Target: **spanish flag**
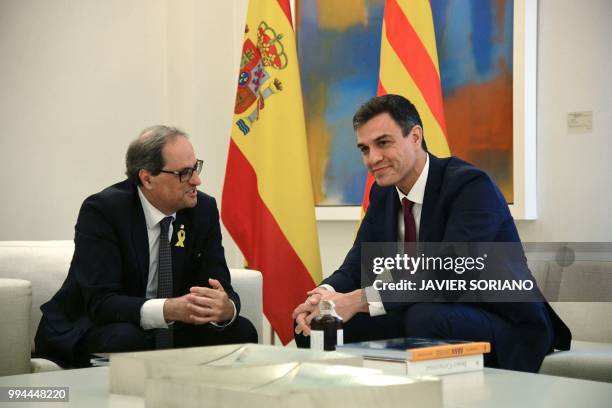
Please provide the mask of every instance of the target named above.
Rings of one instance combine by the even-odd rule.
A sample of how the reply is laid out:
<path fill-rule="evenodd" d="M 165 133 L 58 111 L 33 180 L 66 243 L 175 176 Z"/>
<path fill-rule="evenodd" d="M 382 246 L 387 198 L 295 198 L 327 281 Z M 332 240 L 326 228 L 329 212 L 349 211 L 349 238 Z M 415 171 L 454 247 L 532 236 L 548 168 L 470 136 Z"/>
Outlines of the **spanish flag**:
<path fill-rule="evenodd" d="M 264 313 L 284 345 L 293 339 L 293 325 L 291 314 L 296 306 L 304 301 L 306 292 L 321 280 L 321 266 L 308 154 L 297 54 L 289 0 L 257 0 L 249 3 L 241 60 L 222 201 L 221 214 L 224 224 L 245 257 L 248 267 L 262 272 Z"/>
<path fill-rule="evenodd" d="M 378 95 L 395 94 L 404 96 L 414 104 L 423 122 L 424 135 L 429 151 L 437 157 L 448 157 L 450 153 L 444 116 L 442 92 L 432 12 L 429 0 L 386 0 L 382 28 Z M 372 175 L 368 174 L 362 207 L 364 212 L 368 208 L 370 190 L 374 180 Z"/>

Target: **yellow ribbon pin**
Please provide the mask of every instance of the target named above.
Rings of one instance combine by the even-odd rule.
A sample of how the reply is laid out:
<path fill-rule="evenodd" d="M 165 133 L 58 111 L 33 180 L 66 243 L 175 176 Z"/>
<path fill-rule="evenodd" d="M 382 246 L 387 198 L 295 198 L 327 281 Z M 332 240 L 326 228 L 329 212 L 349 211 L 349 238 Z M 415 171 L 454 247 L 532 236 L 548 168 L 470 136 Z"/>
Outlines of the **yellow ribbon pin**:
<path fill-rule="evenodd" d="M 181 228 L 177 233 L 177 236 L 178 240 L 176 244 L 175 243 L 175 247 L 183 247 L 184 249 L 184 243 L 186 236 L 185 230 L 183 229 L 181 229 L 185 226 L 181 225 Z"/>

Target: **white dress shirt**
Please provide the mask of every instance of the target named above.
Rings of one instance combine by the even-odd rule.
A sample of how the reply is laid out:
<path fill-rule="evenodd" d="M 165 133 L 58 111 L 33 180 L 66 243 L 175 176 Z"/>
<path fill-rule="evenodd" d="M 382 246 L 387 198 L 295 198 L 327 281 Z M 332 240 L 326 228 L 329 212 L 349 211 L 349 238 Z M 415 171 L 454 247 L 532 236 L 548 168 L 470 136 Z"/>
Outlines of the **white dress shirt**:
<path fill-rule="evenodd" d="M 416 231 L 416 236 L 417 242 L 419 238 L 420 222 L 423 202 L 428 174 L 429 168 L 429 159 L 427 154 L 426 157 L 426 162 L 421 173 L 412 188 L 407 195 L 403 194 L 400 189 L 396 186 L 396 188 L 399 198 L 401 204 L 403 197 L 414 203 L 412 207 L 412 213 L 415 221 Z M 403 208 L 400 207 L 398 219 L 398 242 L 404 242 L 405 230 L 403 214 Z"/>
<path fill-rule="evenodd" d="M 419 237 L 420 221 L 425 190 L 429 169 L 429 157 L 426 153 L 426 162 L 421 173 L 413 186 L 407 195 L 402 193 L 400 189 L 396 186 L 396 190 L 401 204 L 404 197 L 413 202 L 412 213 L 415 221 L 417 242 Z M 377 316 L 386 314 L 380 295 L 381 294 L 370 286 L 365 288 L 365 292 L 369 310 L 371 316 Z M 398 242 L 404 242 L 405 232 L 403 210 L 400 206 L 398 217 Z M 335 293 L 335 290 L 331 285 L 325 284 L 320 286 Z"/>
<path fill-rule="evenodd" d="M 145 297 L 148 299 L 143 305 L 140 310 L 141 322 L 142 329 L 168 328 L 168 324 L 164 317 L 163 308 L 166 298 L 156 298 L 158 285 L 159 240 L 161 232 L 160 222 L 167 216 L 151 204 L 146 198 L 138 186 L 138 192 L 145 218 L 147 229 L 149 253 L 149 270 Z M 233 322 L 237 316 L 237 310 L 234 302 L 230 299 L 233 309 L 233 315 L 231 320 L 224 324 L 219 324 L 215 322 L 211 322 L 212 325 L 221 328 L 225 327 Z M 168 240 L 171 241 L 173 230 L 173 224 L 170 222 L 168 233 Z M 170 215 L 175 221 L 176 217 L 176 213 Z"/>
<path fill-rule="evenodd" d="M 167 216 L 151 204 L 146 198 L 138 186 L 138 192 L 144 214 L 147 229 L 149 253 L 149 270 L 145 297 L 148 299 L 143 305 L 140 310 L 141 320 L 141 326 L 143 329 L 166 328 L 168 327 L 163 314 L 163 308 L 166 298 L 156 298 L 158 283 L 158 275 L 159 241 L 161 231 L 160 222 Z M 168 239 L 170 242 L 173 231 L 173 226 L 170 222 L 168 233 Z M 175 220 L 176 214 L 169 215 Z"/>

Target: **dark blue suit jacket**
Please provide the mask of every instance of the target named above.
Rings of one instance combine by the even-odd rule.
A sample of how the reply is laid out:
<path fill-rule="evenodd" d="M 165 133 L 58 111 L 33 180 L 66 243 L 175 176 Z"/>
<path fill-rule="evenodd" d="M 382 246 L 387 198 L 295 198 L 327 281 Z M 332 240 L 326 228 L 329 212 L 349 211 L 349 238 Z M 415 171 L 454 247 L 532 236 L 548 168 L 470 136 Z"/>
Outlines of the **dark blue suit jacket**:
<path fill-rule="evenodd" d="M 426 184 L 419 231 L 419 242 L 520 242 L 519 236 L 503 195 L 486 173 L 455 157 L 440 159 L 430 155 L 429 172 Z M 353 245 L 340 268 L 322 282 L 333 286 L 337 292 L 348 292 L 361 287 L 361 244 L 365 242 L 397 242 L 398 216 L 401 208 L 396 187 L 380 187 L 375 184 L 371 190 L 370 204 Z M 552 324 L 555 336 L 554 345 L 556 349 L 569 349 L 572 333 L 546 302 L 525 302 L 521 303 L 481 303 L 477 306 L 498 315 L 517 327 L 516 336 L 500 335 L 496 342 L 502 359 L 517 359 L 525 360 L 524 366 L 539 366 L 543 356 L 534 356 L 529 345 L 530 339 L 520 333 L 520 327 L 540 327 L 549 332 Z M 396 303 L 385 303 L 386 310 L 409 305 Z M 514 353 L 503 352 L 512 349 Z"/>
<path fill-rule="evenodd" d="M 36 351 L 53 360 L 73 365 L 74 351 L 76 344 L 91 326 L 117 322 L 129 322 L 140 326 L 140 309 L 144 303 L 149 269 L 149 249 L 145 218 L 136 186 L 127 180 L 116 184 L 86 199 L 82 205 L 75 228 L 75 250 L 68 275 L 62 286 L 50 301 L 40 306 L 43 314 L 36 338 Z M 197 207 L 181 210 L 176 213 L 171 240 L 173 275 L 173 296 L 181 296 L 189 292 L 190 286 L 208 286 L 208 278 L 218 279 L 240 312 L 240 299 L 232 288 L 222 245 L 218 212 L 215 199 L 199 191 Z M 177 247 L 177 234 L 182 224 L 185 232 L 184 247 Z"/>

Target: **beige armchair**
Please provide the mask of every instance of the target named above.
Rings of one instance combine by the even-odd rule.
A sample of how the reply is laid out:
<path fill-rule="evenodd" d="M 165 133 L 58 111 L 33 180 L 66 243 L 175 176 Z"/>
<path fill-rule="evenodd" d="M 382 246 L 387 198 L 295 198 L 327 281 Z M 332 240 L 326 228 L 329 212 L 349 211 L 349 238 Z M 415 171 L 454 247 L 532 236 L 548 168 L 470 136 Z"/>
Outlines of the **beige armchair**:
<path fill-rule="evenodd" d="M 0 328 L 0 376 L 62 369 L 54 363 L 44 359 L 31 358 L 31 353 L 34 349 L 34 338 L 41 316 L 40 306 L 51 298 L 63 283 L 68 271 L 74 249 L 73 241 L 0 241 Z M 262 277 L 259 271 L 241 269 L 230 269 L 233 287 L 241 297 L 241 316 L 248 318 L 257 330 L 260 344 L 263 338 Z"/>

